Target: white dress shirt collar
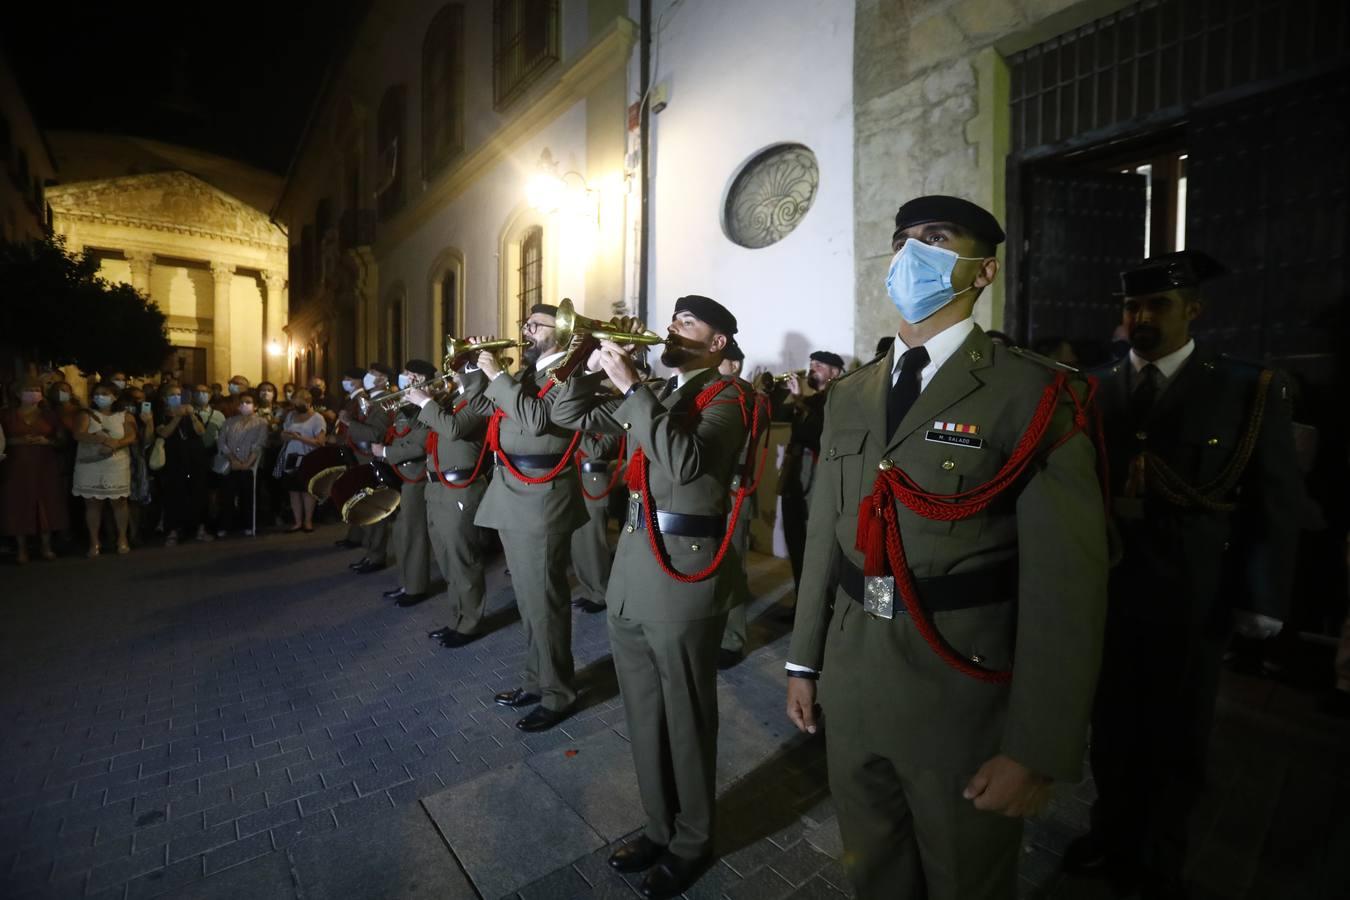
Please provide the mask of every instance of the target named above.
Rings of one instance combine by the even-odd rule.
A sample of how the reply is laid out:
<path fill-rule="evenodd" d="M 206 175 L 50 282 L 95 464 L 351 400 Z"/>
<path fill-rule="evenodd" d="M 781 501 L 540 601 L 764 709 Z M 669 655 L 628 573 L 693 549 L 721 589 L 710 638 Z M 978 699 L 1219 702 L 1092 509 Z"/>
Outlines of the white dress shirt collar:
<path fill-rule="evenodd" d="M 688 382 L 707 370 L 710 367 L 705 367 L 683 372 L 676 372 L 677 381 L 676 384 L 676 389 L 680 389 Z"/>
<path fill-rule="evenodd" d="M 566 350 L 559 350 L 539 358 L 534 367 L 537 373 L 543 373 L 555 361 L 564 356 Z"/>
<path fill-rule="evenodd" d="M 1170 354 L 1151 362 L 1159 371 L 1165 383 L 1172 379 L 1194 352 L 1195 348 L 1195 341 L 1191 338 L 1184 346 Z M 1151 361 L 1143 359 L 1131 348 L 1129 356 L 1133 372 L 1136 376 Z"/>
<path fill-rule="evenodd" d="M 923 345 L 929 352 L 929 362 L 920 373 L 920 390 L 926 387 L 938 370 L 960 347 L 975 327 L 973 318 L 967 317 L 929 338 Z M 902 355 L 910 349 L 898 335 L 895 339 L 891 380 L 893 385 L 899 374 Z"/>

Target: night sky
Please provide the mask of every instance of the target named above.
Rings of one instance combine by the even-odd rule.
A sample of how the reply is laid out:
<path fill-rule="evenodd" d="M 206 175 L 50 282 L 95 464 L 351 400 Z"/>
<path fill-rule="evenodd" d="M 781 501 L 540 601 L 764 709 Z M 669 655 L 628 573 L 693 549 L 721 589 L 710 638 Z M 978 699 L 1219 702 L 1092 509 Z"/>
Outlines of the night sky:
<path fill-rule="evenodd" d="M 345 51 L 353 23 L 368 4 L 363 0 L 247 0 L 202 6 L 181 2 L 31 2 L 23 12 L 11 4 L 0 32 L 0 44 L 40 127 L 46 130 L 84 130 L 146 137 L 214 152 L 284 174 L 330 59 Z"/>

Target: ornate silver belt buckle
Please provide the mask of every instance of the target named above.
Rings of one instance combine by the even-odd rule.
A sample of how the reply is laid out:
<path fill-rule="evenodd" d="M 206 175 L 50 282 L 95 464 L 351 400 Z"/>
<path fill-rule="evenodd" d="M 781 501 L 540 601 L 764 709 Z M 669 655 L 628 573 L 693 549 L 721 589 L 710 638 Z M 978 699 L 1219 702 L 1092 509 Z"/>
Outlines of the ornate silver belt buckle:
<path fill-rule="evenodd" d="M 630 497 L 627 506 L 626 529 L 628 533 L 632 533 L 638 526 L 641 509 L 641 501 Z"/>
<path fill-rule="evenodd" d="M 894 602 L 895 588 L 893 576 L 865 576 L 863 604 L 864 610 L 868 615 L 889 620 L 894 618 Z"/>

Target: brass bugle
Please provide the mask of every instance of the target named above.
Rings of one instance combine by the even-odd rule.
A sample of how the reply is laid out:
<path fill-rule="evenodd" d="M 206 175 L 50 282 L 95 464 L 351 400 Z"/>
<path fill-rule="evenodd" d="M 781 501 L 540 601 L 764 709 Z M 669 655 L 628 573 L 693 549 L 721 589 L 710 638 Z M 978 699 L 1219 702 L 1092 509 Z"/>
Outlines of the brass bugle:
<path fill-rule="evenodd" d="M 456 368 L 470 355 L 485 351 L 495 351 L 513 348 L 527 348 L 531 346 L 530 342 L 508 339 L 497 339 L 475 343 L 469 341 L 447 337 L 446 344 L 446 355 L 442 366 L 447 372 Z"/>
<path fill-rule="evenodd" d="M 795 375 L 799 379 L 804 380 L 807 374 L 805 371 L 799 370 L 780 374 L 773 376 L 773 381 L 776 383 L 782 383 L 787 382 L 788 378 Z"/>
<path fill-rule="evenodd" d="M 588 333 L 597 340 L 607 340 L 620 345 L 632 344 L 646 346 L 653 346 L 668 343 L 670 339 L 649 331 L 638 333 L 630 333 L 608 330 L 595 330 Z"/>
<path fill-rule="evenodd" d="M 420 390 L 427 394 L 435 396 L 444 392 L 443 388 L 448 387 L 447 383 L 453 376 L 449 372 L 397 391 L 362 401 L 364 402 L 363 415 L 372 407 L 379 408 L 388 413 L 393 413 L 404 403 L 407 395 L 414 390 Z"/>

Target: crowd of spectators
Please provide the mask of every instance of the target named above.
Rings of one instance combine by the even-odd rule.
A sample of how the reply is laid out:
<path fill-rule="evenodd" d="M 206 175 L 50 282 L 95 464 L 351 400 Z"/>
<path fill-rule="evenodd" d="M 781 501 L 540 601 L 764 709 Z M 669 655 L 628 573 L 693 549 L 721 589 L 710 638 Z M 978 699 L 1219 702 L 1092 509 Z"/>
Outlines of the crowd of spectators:
<path fill-rule="evenodd" d="M 306 454 L 331 439 L 335 418 L 325 404 L 326 384 L 316 377 L 308 386 L 256 384 L 237 374 L 226 384 L 183 384 L 172 372 L 141 380 L 119 372 L 91 381 L 87 396 L 80 397 L 59 372 L 26 376 L 0 389 L 0 532 L 18 564 L 82 552 L 91 559 L 108 550 L 121 554 L 158 541 L 169 547 L 182 540 L 211 541 L 235 533 L 248 537 L 274 530 L 313 530 L 316 503 L 278 463 L 289 454 Z"/>

